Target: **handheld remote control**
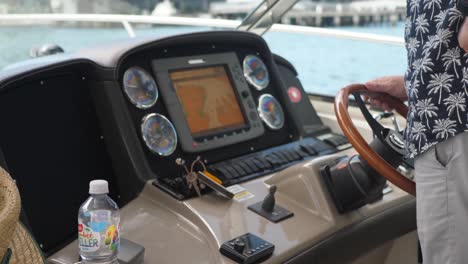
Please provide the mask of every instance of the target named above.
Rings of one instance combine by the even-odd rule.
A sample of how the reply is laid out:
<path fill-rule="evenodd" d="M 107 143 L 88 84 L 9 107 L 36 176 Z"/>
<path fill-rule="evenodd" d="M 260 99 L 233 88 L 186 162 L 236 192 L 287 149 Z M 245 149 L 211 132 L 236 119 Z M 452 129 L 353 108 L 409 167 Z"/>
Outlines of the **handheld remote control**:
<path fill-rule="evenodd" d="M 275 247 L 273 244 L 266 241 L 252 234 L 248 233 L 243 235 L 226 242 L 221 245 L 220 252 L 225 256 L 239 263 L 246 264 L 259 263 L 267 259 L 273 252 Z"/>

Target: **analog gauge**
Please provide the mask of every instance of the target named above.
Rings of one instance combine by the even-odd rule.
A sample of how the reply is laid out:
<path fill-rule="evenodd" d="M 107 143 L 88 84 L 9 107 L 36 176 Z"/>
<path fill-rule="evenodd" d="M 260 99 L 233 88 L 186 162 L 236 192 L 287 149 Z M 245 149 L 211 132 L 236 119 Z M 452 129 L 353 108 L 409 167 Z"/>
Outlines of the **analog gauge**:
<path fill-rule="evenodd" d="M 269 94 L 264 94 L 260 96 L 259 101 L 258 109 L 259 115 L 264 122 L 272 129 L 276 130 L 282 128 L 284 124 L 284 113 L 281 106 L 277 100 L 273 96 Z"/>
<path fill-rule="evenodd" d="M 131 67 L 124 73 L 123 82 L 124 90 L 130 101 L 137 107 L 141 109 L 146 109 L 154 105 L 158 98 L 158 90 L 155 82 L 153 78 L 145 71 L 139 67 Z"/>
<path fill-rule="evenodd" d="M 244 58 L 243 67 L 244 75 L 248 82 L 254 86 L 257 90 L 261 90 L 267 87 L 269 83 L 269 74 L 267 69 L 265 65 L 261 59 L 253 55 L 249 55 Z"/>
<path fill-rule="evenodd" d="M 142 136 L 148 148 L 153 152 L 162 156 L 166 156 L 170 155 L 175 151 L 177 144 L 177 135 L 173 125 L 165 116 L 158 114 L 153 113 L 145 116 L 143 119 L 141 127 Z"/>

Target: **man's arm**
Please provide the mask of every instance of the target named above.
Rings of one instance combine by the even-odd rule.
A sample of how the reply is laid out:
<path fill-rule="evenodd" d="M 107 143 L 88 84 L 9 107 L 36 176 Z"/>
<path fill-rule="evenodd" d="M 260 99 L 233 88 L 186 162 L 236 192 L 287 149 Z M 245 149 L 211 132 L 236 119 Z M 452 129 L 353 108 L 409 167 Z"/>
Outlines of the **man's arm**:
<path fill-rule="evenodd" d="M 460 29 L 459 30 L 458 36 L 458 40 L 460 47 L 464 49 L 465 52 L 468 52 L 468 20 L 466 19 L 464 19 L 464 21 Z"/>

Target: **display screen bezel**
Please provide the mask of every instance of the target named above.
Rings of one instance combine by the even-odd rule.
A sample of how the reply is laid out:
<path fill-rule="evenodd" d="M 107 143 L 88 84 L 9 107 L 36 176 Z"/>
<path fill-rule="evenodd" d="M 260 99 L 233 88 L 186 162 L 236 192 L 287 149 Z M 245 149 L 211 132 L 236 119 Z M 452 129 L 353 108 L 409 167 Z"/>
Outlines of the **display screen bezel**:
<path fill-rule="evenodd" d="M 196 70 L 210 68 L 222 67 L 228 79 L 230 84 L 230 88 L 234 93 L 237 105 L 238 105 L 244 122 L 242 124 L 238 124 L 220 127 L 215 128 L 206 130 L 200 132 L 192 133 L 188 120 L 187 120 L 184 115 L 184 119 L 189 129 L 193 139 L 197 141 L 201 141 L 207 138 L 214 136 L 223 135 L 227 133 L 237 132 L 243 129 L 249 128 L 249 124 L 248 119 L 246 115 L 245 110 L 241 102 L 241 98 L 235 86 L 235 82 L 233 80 L 231 72 L 230 72 L 227 64 L 215 64 L 211 65 L 206 65 L 190 67 L 178 68 L 168 70 L 169 79 L 172 87 L 177 95 L 176 87 L 170 73 L 185 71 Z M 178 95 L 177 96 L 178 101 L 182 110 L 184 106 Z"/>
<path fill-rule="evenodd" d="M 246 81 L 240 64 L 240 57 L 234 52 L 227 52 L 223 53 L 217 53 L 189 56 L 154 59 L 151 63 L 156 80 L 160 89 L 162 101 L 169 115 L 171 121 L 174 125 L 177 131 L 180 145 L 183 151 L 190 153 L 197 153 L 203 151 L 214 149 L 260 137 L 265 131 L 262 122 L 257 112 L 255 102 L 249 86 Z M 169 75 L 169 71 L 214 66 L 223 65 L 230 80 L 241 110 L 245 120 L 245 127 L 240 129 L 234 129 L 220 130 L 203 137 L 197 137 L 192 134 L 187 122 L 179 99 Z"/>

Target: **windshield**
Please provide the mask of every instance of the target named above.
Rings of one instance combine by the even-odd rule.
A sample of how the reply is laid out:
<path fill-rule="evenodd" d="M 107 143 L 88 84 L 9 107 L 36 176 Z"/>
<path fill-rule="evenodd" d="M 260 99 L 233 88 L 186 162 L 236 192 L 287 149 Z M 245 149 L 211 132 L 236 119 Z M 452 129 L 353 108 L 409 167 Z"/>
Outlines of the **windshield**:
<path fill-rule="evenodd" d="M 259 4 L 259 0 L 165 0 L 161 1 L 151 0 L 20 0 L 0 0 L 0 50 L 5 51 L 0 53 L 0 70 L 10 64 L 27 60 L 38 55 L 45 44 L 58 46 L 66 52 L 71 52 L 100 43 L 125 39 L 136 36 L 164 36 L 197 31 L 214 30 L 222 28 L 235 29 L 242 19 Z M 300 32 L 278 30 L 274 27 L 263 35 L 273 52 L 291 61 L 298 71 L 300 79 L 306 91 L 310 93 L 328 96 L 334 96 L 341 87 L 351 83 L 361 83 L 373 78 L 384 75 L 403 74 L 406 64 L 404 45 L 397 46 L 360 40 L 353 40 Z M 281 23 L 288 25 L 298 25 L 304 27 L 316 27 L 397 37 L 402 38 L 404 30 L 404 0 L 384 1 L 340 1 L 318 2 L 302 0 L 283 16 Z M 211 27 L 213 19 L 222 21 Z M 53 14 L 53 16 L 40 16 L 31 14 Z M 11 14 L 29 14 L 15 17 Z M 120 15 L 118 17 L 102 15 L 104 14 Z M 357 11 L 361 12 L 359 16 L 353 15 Z M 75 14 L 88 14 L 83 17 Z"/>
<path fill-rule="evenodd" d="M 314 94 L 334 96 L 340 88 L 352 83 L 362 83 L 377 77 L 389 75 L 403 75 L 406 65 L 406 51 L 404 47 L 354 40 L 347 40 L 333 37 L 315 36 L 306 36 L 297 33 L 267 32 L 264 36 L 273 52 L 282 56 L 290 61 L 296 68 L 299 74 L 299 78 L 303 84 L 306 91 Z M 402 36 L 405 23 L 401 22 L 393 26 L 388 24 L 378 25 L 371 25 L 360 27 L 341 27 L 342 30 L 356 31 L 386 35 Z"/>

